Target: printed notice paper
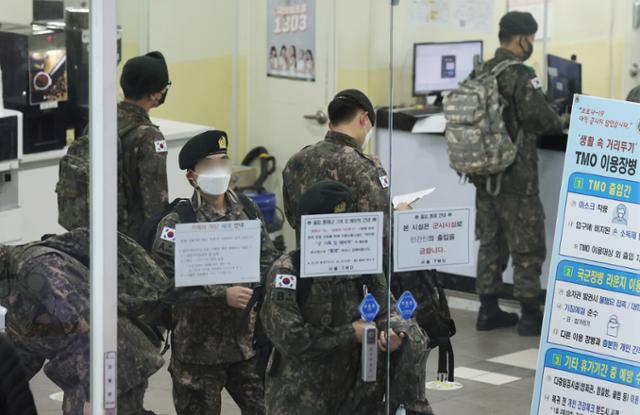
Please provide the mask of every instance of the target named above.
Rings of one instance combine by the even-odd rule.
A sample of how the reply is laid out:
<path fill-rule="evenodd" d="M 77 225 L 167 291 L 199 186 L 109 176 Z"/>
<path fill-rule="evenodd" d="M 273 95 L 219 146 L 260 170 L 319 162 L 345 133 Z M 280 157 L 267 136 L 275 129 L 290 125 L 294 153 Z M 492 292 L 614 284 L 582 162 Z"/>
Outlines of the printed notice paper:
<path fill-rule="evenodd" d="M 252 283 L 261 281 L 259 267 L 261 243 L 261 226 L 259 220 L 246 221 L 182 224 L 178 224 L 176 228 L 175 245 L 175 279 L 177 287 L 240 283 Z"/>
<path fill-rule="evenodd" d="M 382 273 L 383 249 L 382 245 L 383 231 L 383 212 L 377 212 L 373 213 L 355 213 L 302 216 L 301 237 L 301 277 L 319 277 L 349 275 L 363 275 Z"/>

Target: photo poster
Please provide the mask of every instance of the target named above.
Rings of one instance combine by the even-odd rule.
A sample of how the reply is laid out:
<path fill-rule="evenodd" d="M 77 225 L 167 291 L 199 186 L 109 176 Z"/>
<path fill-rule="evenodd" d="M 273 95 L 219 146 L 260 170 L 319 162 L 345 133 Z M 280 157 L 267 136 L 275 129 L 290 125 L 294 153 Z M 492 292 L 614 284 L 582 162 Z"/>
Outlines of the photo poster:
<path fill-rule="evenodd" d="M 575 95 L 565 160 L 544 317 L 532 404 L 531 415 L 564 414 L 591 414 L 632 415 L 640 413 L 640 186 L 638 178 L 638 156 L 640 152 L 640 105 L 629 102 Z"/>
<path fill-rule="evenodd" d="M 316 0 L 268 0 L 267 25 L 267 76 L 297 80 L 314 82 L 316 66 Z"/>

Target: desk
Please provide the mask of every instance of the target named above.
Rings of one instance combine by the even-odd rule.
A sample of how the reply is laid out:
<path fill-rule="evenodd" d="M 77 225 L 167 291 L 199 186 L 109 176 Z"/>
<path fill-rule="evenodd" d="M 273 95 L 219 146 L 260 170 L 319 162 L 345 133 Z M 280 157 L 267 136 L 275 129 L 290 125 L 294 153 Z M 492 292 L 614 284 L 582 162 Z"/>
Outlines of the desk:
<path fill-rule="evenodd" d="M 404 122 L 401 129 L 393 129 L 393 166 L 389 159 L 389 131 L 386 127 L 389 122 L 383 120 L 386 114 L 382 114 L 377 118 L 381 121 L 376 132 L 375 149 L 391 178 L 393 195 L 408 193 L 436 186 L 436 191 L 413 205 L 417 209 L 467 207 L 472 209 L 472 226 L 475 226 L 475 187 L 471 184 L 460 184 L 458 175 L 449 166 L 446 140 L 443 134 L 414 134 L 405 130 L 411 123 Z M 566 136 L 544 137 L 538 150 L 539 160 L 540 194 L 546 215 L 545 225 L 547 249 L 550 253 L 554 236 L 566 145 Z M 478 242 L 474 241 L 472 247 L 472 261 L 470 265 L 445 267 L 439 271 L 453 275 L 448 287 L 466 291 L 472 291 L 476 274 Z M 548 277 L 550 254 L 543 267 L 542 287 L 546 288 Z M 514 282 L 511 264 L 504 275 L 504 280 L 509 286 Z M 561 151 L 548 148 L 563 148 Z"/>

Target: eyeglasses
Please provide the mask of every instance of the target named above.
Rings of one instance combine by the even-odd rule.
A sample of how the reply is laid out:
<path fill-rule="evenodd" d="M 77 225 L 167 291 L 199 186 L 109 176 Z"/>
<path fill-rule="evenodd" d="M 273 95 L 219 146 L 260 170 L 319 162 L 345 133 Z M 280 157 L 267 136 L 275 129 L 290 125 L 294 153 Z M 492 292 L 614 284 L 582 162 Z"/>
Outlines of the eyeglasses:
<path fill-rule="evenodd" d="M 170 81 L 168 81 L 168 84 L 167 84 L 165 89 L 168 91 L 171 87 L 172 86 L 172 82 Z"/>

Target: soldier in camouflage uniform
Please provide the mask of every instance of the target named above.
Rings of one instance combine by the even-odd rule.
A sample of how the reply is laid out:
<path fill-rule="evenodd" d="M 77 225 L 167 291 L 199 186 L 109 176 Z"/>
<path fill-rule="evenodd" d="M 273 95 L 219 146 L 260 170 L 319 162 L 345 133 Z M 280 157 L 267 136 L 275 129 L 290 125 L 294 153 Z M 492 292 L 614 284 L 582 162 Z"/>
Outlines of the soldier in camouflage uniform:
<path fill-rule="evenodd" d="M 120 141 L 120 159 L 123 177 L 119 182 L 125 187 L 124 192 L 125 202 L 120 204 L 125 211 L 118 214 L 125 217 L 124 222 L 120 221 L 120 231 L 134 238 L 138 236 L 137 232 L 145 222 L 156 214 L 165 210 L 168 204 L 168 189 L 166 164 L 167 144 L 159 128 L 152 123 L 149 116 L 149 111 L 163 104 L 171 84 L 165 59 L 160 52 L 152 52 L 146 55 L 133 58 L 125 64 L 121 78 L 121 85 L 125 98 L 118 106 L 118 134 Z"/>
<path fill-rule="evenodd" d="M 560 133 L 563 127 L 568 124 L 568 115 L 559 116 L 548 102 L 541 88 L 541 82 L 531 67 L 520 64 L 508 67 L 498 77 L 498 85 L 500 93 L 507 103 L 503 116 L 508 133 L 515 143 L 518 134 L 522 134 L 522 141 L 514 163 L 504 172 L 500 194 L 494 197 L 487 192 L 484 180 L 478 178 L 472 179 L 477 188 L 476 201 L 476 235 L 480 243 L 476 287 L 482 301 L 477 323 L 477 330 L 488 330 L 518 324 L 518 316 L 513 313 L 506 313 L 498 307 L 497 297 L 502 285 L 502 274 L 511 255 L 514 269 L 514 297 L 522 303 L 522 318 L 518 325 L 519 335 L 539 335 L 542 321 L 539 300 L 541 291 L 540 276 L 546 253 L 543 207 L 539 195 L 538 172 L 537 136 L 547 133 Z M 499 63 L 508 60 L 526 61 L 531 55 L 537 24 L 531 14 L 524 12 L 509 12 L 501 19 L 499 35 L 501 46 L 495 53 L 495 57 L 486 63 L 486 70 L 490 70 Z"/>
<path fill-rule="evenodd" d="M 45 374 L 64 391 L 63 411 L 64 415 L 81 415 L 89 403 L 90 362 L 89 321 L 90 310 L 89 293 L 89 232 L 82 227 L 66 234 L 50 237 L 44 241 L 21 246 L 0 246 L 0 303 L 8 308 L 6 333 L 18 350 L 29 378 L 35 376 L 43 366 Z M 118 250 L 118 285 L 119 290 L 118 313 L 118 413 L 132 415 L 154 414 L 143 409 L 143 400 L 149 377 L 163 366 L 164 362 L 158 351 L 159 341 L 147 324 L 145 316 L 155 309 L 156 303 L 171 290 L 170 282 L 161 270 L 137 243 L 119 233 Z"/>
<path fill-rule="evenodd" d="M 179 415 L 221 414 L 221 389 L 227 389 L 244 414 L 264 414 L 264 391 L 262 381 L 256 370 L 256 360 L 252 342 L 255 323 L 255 311 L 251 309 L 248 320 L 244 314 L 256 284 L 235 284 L 231 285 L 216 285 L 180 289 L 181 299 L 192 298 L 192 304 L 175 306 L 173 312 L 174 327 L 171 339 L 172 351 L 170 370 L 173 380 L 173 393 L 176 410 Z M 239 195 L 228 188 L 231 168 L 227 153 L 228 142 L 226 133 L 219 131 L 209 131 L 192 138 L 182 149 L 179 156 L 180 169 L 187 170 L 187 178 L 195 189 L 192 202 L 197 222 L 239 221 L 249 219 L 247 208 L 253 209 L 253 218 L 262 219 L 256 206 L 243 195 Z M 174 277 L 174 237 L 176 224 L 180 222 L 180 214 L 171 213 L 159 222 L 157 236 L 152 249 L 154 257 L 170 277 Z M 265 227 L 262 222 L 260 269 L 264 277 L 274 259 L 275 251 Z"/>
<path fill-rule="evenodd" d="M 351 188 L 354 212 L 381 212 L 385 214 L 384 232 L 385 246 L 387 246 L 389 230 L 389 179 L 386 172 L 378 158 L 365 154 L 363 150 L 375 124 L 376 116 L 372 103 L 361 91 L 350 89 L 339 92 L 329 105 L 328 112 L 330 121 L 329 128 L 324 140 L 303 149 L 291 157 L 283 172 L 283 189 L 285 213 L 289 223 L 299 235 L 300 219 L 299 202 L 303 192 L 311 186 L 323 180 L 338 181 Z M 430 413 L 430 408 L 424 395 L 414 395 L 404 401 L 405 406 L 415 407 L 417 413 Z M 411 386 L 406 385 L 407 378 L 403 379 L 392 369 L 391 376 L 396 380 L 395 385 L 400 389 L 410 390 Z M 419 355 L 426 350 L 412 354 L 403 353 L 403 360 L 407 357 L 419 360 Z M 384 263 L 388 265 L 387 249 L 384 249 Z M 411 208 L 404 204 L 397 209 L 403 210 Z"/>
<path fill-rule="evenodd" d="M 298 202 L 305 189 L 321 180 L 329 180 L 340 181 L 352 189 L 355 206 L 353 211 L 362 212 L 384 212 L 386 219 L 389 208 L 389 180 L 387 174 L 378 158 L 365 154 L 362 148 L 375 123 L 376 117 L 375 111 L 370 101 L 362 92 L 355 90 L 346 90 L 337 94 L 329 105 L 330 128 L 324 140 L 303 149 L 290 158 L 283 172 L 283 190 L 285 213 L 288 221 L 294 229 L 299 230 L 299 221 Z M 385 230 L 388 229 L 388 219 L 385 220 Z"/>
<path fill-rule="evenodd" d="M 381 399 L 384 387 L 384 361 L 387 353 L 380 353 L 378 364 L 378 381 L 364 384 L 360 378 L 361 357 L 360 353 L 363 331 L 366 325 L 358 310 L 365 286 L 376 298 L 379 304 L 386 305 L 386 281 L 383 275 L 365 276 L 360 275 L 306 279 L 299 279 L 300 252 L 296 250 L 279 258 L 273 265 L 266 282 L 265 301 L 260 314 L 261 322 L 274 346 L 266 376 L 265 399 L 268 414 L 332 415 L 360 413 L 376 414 L 381 408 Z M 333 181 L 322 181 L 309 187 L 300 197 L 299 210 L 300 215 L 333 213 L 353 210 L 355 205 L 351 189 L 341 183 Z M 392 334 L 391 349 L 395 360 L 408 362 L 402 354 L 413 342 L 402 342 L 404 331 L 400 335 Z M 385 352 L 386 308 L 383 306 L 375 321 L 381 334 L 379 346 Z M 407 408 L 407 414 L 432 414 L 426 396 L 421 406 Z M 403 373 L 415 372 L 414 361 Z M 392 397 L 402 398 L 399 390 L 393 389 Z M 404 401 L 394 402 L 394 409 Z M 424 340 L 419 332 L 413 334 Z M 415 382 L 416 389 L 420 389 L 419 382 Z M 414 344 L 426 345 L 420 340 Z"/>

